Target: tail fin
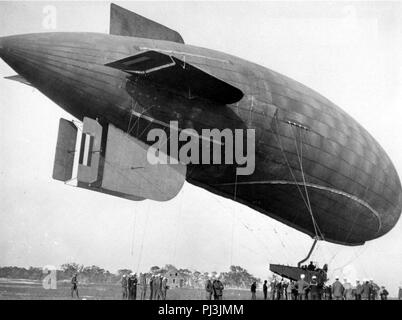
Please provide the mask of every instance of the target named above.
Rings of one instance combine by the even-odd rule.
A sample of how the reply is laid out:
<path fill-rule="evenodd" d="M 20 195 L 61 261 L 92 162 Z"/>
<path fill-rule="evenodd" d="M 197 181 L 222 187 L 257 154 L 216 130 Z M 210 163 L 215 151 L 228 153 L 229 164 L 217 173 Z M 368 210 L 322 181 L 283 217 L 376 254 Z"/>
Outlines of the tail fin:
<path fill-rule="evenodd" d="M 118 6 L 112 3 L 110 11 L 110 34 L 115 35 L 135 37 L 169 41 L 185 44 L 179 33 L 158 23 L 148 19 L 128 10 Z"/>

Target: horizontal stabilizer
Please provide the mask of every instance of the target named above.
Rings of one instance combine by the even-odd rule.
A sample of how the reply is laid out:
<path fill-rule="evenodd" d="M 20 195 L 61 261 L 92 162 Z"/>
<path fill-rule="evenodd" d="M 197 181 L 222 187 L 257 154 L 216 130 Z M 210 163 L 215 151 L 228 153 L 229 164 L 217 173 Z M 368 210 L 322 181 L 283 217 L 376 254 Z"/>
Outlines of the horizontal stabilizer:
<path fill-rule="evenodd" d="M 110 124 L 109 124 L 102 187 L 107 189 L 116 191 L 127 194 L 134 194 L 149 199 L 160 201 L 166 201 L 175 197 L 181 189 L 184 183 L 186 176 L 186 166 L 182 164 L 150 164 L 147 159 L 147 152 L 150 147 L 146 144 L 127 134 Z"/>
<path fill-rule="evenodd" d="M 97 192 L 122 198 L 133 201 L 141 201 L 145 200 L 145 198 L 130 194 L 121 193 L 116 191 L 106 189 L 93 184 L 84 183 L 84 182 L 77 181 L 77 187 Z"/>
<path fill-rule="evenodd" d="M 81 139 L 77 141 L 77 128 L 74 123 L 61 118 L 54 165 L 53 178 L 66 182 L 72 180 L 74 163 L 78 163 L 76 182 L 77 187 L 112 195 L 131 200 L 138 201 L 149 199 L 159 201 L 167 201 L 176 196 L 183 186 L 186 176 L 186 166 L 180 163 L 172 164 L 168 160 L 167 164 L 150 164 L 147 157 L 149 146 L 110 124 L 103 126 L 95 120 L 84 117 Z M 77 143 L 81 147 L 75 151 Z"/>
<path fill-rule="evenodd" d="M 111 4 L 110 15 L 110 34 L 115 35 L 144 38 L 158 40 L 162 40 L 180 43 L 185 43 L 179 33 L 165 26 L 144 17 L 114 4 Z"/>
<path fill-rule="evenodd" d="M 241 90 L 224 81 L 219 79 L 204 71 L 171 55 L 152 50 L 148 50 L 127 58 L 106 64 L 106 66 L 118 69 L 131 74 L 144 75 L 149 80 L 178 91 L 182 91 L 193 97 L 197 96 L 215 101 L 224 104 L 231 104 L 240 101 L 244 95 Z"/>
<path fill-rule="evenodd" d="M 16 75 L 12 76 L 4 77 L 4 79 L 6 79 L 16 81 L 22 83 L 26 85 L 34 87 L 33 86 L 33 85 L 23 77 L 20 75 Z"/>

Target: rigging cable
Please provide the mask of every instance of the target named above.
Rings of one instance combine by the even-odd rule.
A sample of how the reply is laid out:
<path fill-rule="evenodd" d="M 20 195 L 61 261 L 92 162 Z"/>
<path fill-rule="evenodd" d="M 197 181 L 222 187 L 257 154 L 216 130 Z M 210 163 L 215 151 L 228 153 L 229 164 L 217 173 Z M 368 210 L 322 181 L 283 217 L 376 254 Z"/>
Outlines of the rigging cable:
<path fill-rule="evenodd" d="M 235 223 L 236 211 L 236 207 L 234 207 L 232 213 L 232 223 L 231 238 L 231 242 L 230 261 L 230 265 L 234 264 L 233 263 L 233 258 L 234 240 L 234 235 Z M 238 176 L 236 170 L 235 173 L 235 177 L 234 196 L 234 201 L 236 201 L 237 191 L 237 180 Z"/>
<path fill-rule="evenodd" d="M 181 225 L 181 224 L 182 206 L 183 198 L 184 191 L 182 191 L 182 197 L 180 203 L 177 219 L 176 228 L 176 232 L 174 241 L 173 246 L 173 251 L 172 264 L 175 265 L 176 261 L 177 242 L 178 237 Z"/>
<path fill-rule="evenodd" d="M 308 209 L 312 219 L 316 237 L 318 237 L 318 232 L 319 234 L 321 239 L 324 240 L 323 234 L 322 233 L 317 223 L 313 213 L 306 181 L 304 172 L 303 163 L 303 147 L 302 149 L 303 144 L 302 131 L 300 131 L 304 129 L 299 130 L 300 136 L 300 156 L 297 146 L 297 138 L 292 126 L 292 133 L 294 134 L 295 138 L 296 149 L 300 165 L 303 182 L 307 200 L 308 205 Z M 291 125 L 290 122 L 289 125 Z"/>
<path fill-rule="evenodd" d="M 148 202 L 147 212 L 146 216 L 146 220 L 144 230 L 142 236 L 141 244 L 138 261 L 137 266 L 136 273 L 138 273 L 140 265 L 141 265 L 142 257 L 144 242 L 145 235 L 147 231 L 147 227 L 150 214 L 150 209 L 149 211 L 150 203 Z"/>
<path fill-rule="evenodd" d="M 316 239 L 313 245 L 314 248 L 316 242 L 319 238 L 319 234 L 320 232 L 321 239 L 325 240 L 316 222 L 313 214 L 309 196 L 307 188 L 306 183 L 302 161 L 302 147 L 303 141 L 302 136 L 300 131 L 300 146 L 301 152 L 299 155 L 299 150 L 297 146 L 297 137 L 295 134 L 291 123 L 287 122 L 291 130 L 294 137 L 295 145 L 298 159 L 302 176 L 305 193 L 305 197 L 302 191 L 286 155 L 284 151 L 283 145 L 279 133 L 279 126 L 278 113 L 276 112 L 274 117 L 276 126 L 275 135 L 277 139 L 281 152 L 285 160 L 287 166 L 296 185 L 301 196 L 312 219 L 313 227 L 314 227 L 315 239 Z"/>
<path fill-rule="evenodd" d="M 283 157 L 288 168 L 296 186 L 297 186 L 299 192 L 307 208 L 308 208 L 308 205 L 303 193 L 301 189 L 300 188 L 299 182 L 297 180 L 291 167 L 287 157 L 284 151 L 283 145 L 279 133 L 279 125 L 278 123 L 279 121 L 277 117 L 277 115 L 276 113 L 274 117 L 276 126 L 275 135 L 274 135 L 276 138 L 281 151 Z"/>
<path fill-rule="evenodd" d="M 134 248 L 135 239 L 136 223 L 136 218 L 137 216 L 135 208 L 134 210 L 134 214 L 133 225 L 133 229 L 131 245 L 131 256 L 133 256 Z"/>

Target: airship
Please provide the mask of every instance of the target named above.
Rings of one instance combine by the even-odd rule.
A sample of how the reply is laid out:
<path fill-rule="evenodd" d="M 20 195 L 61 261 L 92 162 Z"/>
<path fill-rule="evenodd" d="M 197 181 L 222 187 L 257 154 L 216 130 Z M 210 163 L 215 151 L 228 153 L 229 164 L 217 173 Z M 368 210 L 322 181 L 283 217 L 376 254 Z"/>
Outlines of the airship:
<path fill-rule="evenodd" d="M 145 200 L 168 201 L 178 194 L 185 181 L 214 193 L 242 204 L 317 239 L 350 246 L 360 245 L 384 235 L 395 226 L 402 212 L 402 191 L 398 173 L 383 148 L 362 126 L 338 106 L 308 87 L 277 72 L 229 54 L 185 44 L 178 32 L 128 10 L 111 4 L 109 34 L 56 32 L 9 36 L 0 38 L 0 56 L 17 74 L 8 78 L 34 87 L 78 120 L 60 119 L 52 178 L 67 183 L 74 180 L 77 187 L 135 201 Z M 204 129 L 223 131 L 252 130 L 254 145 L 253 171 L 248 174 L 239 174 L 240 163 L 181 162 L 172 152 L 171 142 L 184 146 L 185 141 L 174 138 L 187 132 L 187 138 L 202 142 Z M 149 149 L 156 145 L 147 138 L 152 130 L 164 131 L 170 147 L 156 151 L 176 161 L 152 164 L 148 160 Z M 206 138 L 208 143 L 223 149 L 229 145 L 222 134 L 218 141 Z M 248 144 L 248 138 L 243 135 L 241 143 Z"/>

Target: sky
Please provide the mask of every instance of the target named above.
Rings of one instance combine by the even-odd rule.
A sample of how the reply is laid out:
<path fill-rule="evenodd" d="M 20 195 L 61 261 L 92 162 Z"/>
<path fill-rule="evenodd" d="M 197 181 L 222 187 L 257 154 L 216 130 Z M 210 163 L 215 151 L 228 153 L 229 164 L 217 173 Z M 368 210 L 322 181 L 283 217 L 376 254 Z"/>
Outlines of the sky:
<path fill-rule="evenodd" d="M 295 264 L 306 255 L 313 241 L 310 237 L 247 207 L 186 183 L 177 197 L 168 202 L 141 201 L 134 202 L 69 186 L 51 179 L 59 118 L 73 118 L 34 88 L 2 78 L 16 73 L 0 59 L 0 265 L 35 266 L 56 265 L 72 261 L 87 265 L 97 265 L 112 271 L 122 268 L 129 268 L 137 272 L 148 270 L 152 266 L 169 264 L 201 271 L 227 271 L 231 264 L 240 265 L 263 280 L 269 276 L 269 263 Z M 366 128 L 385 149 L 401 177 L 402 171 L 402 53 L 401 39 L 402 35 L 402 4 L 397 2 L 195 2 L 145 2 L 123 1 L 118 4 L 180 32 L 186 43 L 230 53 L 282 73 L 314 89 L 338 105 Z M 372 278 L 389 289 L 391 296 L 396 296 L 398 284 L 402 286 L 402 222 L 400 222 L 385 236 L 358 247 L 346 247 L 320 241 L 311 259 L 321 265 L 328 262 L 332 281 L 336 275 L 350 280 Z M 0 36 L 35 32 L 82 31 L 108 33 L 110 2 L 0 2 Z M 49 23 L 45 16 L 56 10 L 55 24 Z"/>

